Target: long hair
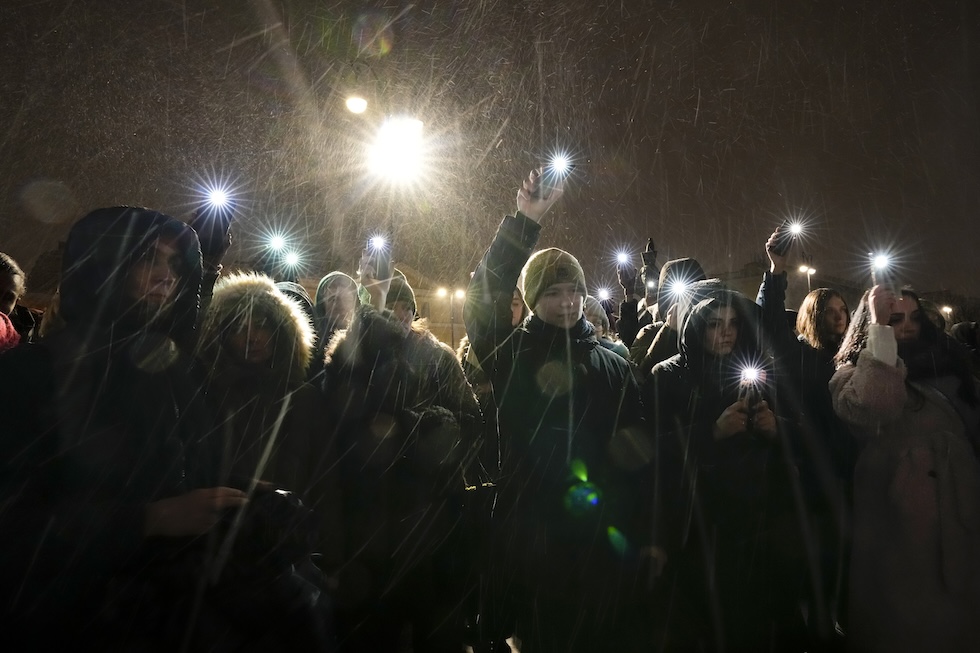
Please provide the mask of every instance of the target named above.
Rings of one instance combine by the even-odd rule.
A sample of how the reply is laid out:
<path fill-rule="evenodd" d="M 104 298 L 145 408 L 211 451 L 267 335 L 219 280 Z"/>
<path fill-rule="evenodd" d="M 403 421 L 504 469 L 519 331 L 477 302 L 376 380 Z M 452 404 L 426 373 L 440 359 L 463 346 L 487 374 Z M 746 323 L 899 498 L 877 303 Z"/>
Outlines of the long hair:
<path fill-rule="evenodd" d="M 867 344 L 869 327 L 871 323 L 869 298 L 870 289 L 863 294 L 835 358 L 837 368 L 847 363 L 856 364 L 861 351 L 866 348 Z M 919 340 L 924 343 L 932 345 L 937 343 L 940 338 L 940 331 L 927 319 L 922 316 L 920 299 L 917 293 L 909 287 L 901 289 L 901 296 L 914 301 L 921 314 L 918 320 L 921 328 Z"/>
<path fill-rule="evenodd" d="M 804 299 L 800 307 L 796 322 L 797 331 L 811 347 L 818 350 L 835 348 L 839 345 L 827 332 L 823 318 L 823 314 L 831 298 L 839 298 L 843 303 L 847 314 L 847 303 L 838 291 L 827 288 L 820 288 L 810 292 Z M 848 321 L 850 317 L 848 313 Z"/>

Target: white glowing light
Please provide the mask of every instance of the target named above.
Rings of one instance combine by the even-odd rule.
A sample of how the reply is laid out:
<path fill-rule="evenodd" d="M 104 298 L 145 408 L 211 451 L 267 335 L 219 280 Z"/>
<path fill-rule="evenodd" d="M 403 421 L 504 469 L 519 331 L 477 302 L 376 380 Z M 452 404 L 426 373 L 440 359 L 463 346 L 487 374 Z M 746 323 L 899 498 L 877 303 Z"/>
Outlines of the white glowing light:
<path fill-rule="evenodd" d="M 807 273 L 808 275 L 812 275 L 816 273 L 816 269 L 812 268 L 808 268 Z"/>
<path fill-rule="evenodd" d="M 881 254 L 873 256 L 873 266 L 877 269 L 883 269 L 887 268 L 890 264 L 890 260 L 888 256 Z"/>
<path fill-rule="evenodd" d="M 465 296 L 465 291 L 461 289 L 457 289 L 454 294 L 456 299 L 463 299 Z"/>
<path fill-rule="evenodd" d="M 447 296 L 448 295 L 448 291 L 445 287 L 441 287 L 437 289 L 436 293 L 438 297 L 442 298 Z"/>
<path fill-rule="evenodd" d="M 416 178 L 421 171 L 424 157 L 423 144 L 423 124 L 419 119 L 403 118 L 391 118 L 381 126 L 374 144 L 369 151 L 369 166 L 375 173 L 395 182 L 407 183 Z"/>
<path fill-rule="evenodd" d="M 286 241 L 284 237 L 280 235 L 274 235 L 270 237 L 268 243 L 270 248 L 277 251 L 282 250 L 286 245 Z"/>
<path fill-rule="evenodd" d="M 646 285 L 648 289 L 655 289 L 656 287 L 656 281 L 650 280 L 649 282 L 648 280 Z"/>
<path fill-rule="evenodd" d="M 742 383 L 754 383 L 759 381 L 761 376 L 761 371 L 757 368 L 748 367 L 743 369 L 741 375 L 741 379 Z"/>
<path fill-rule="evenodd" d="M 689 287 L 687 283 L 683 281 L 674 281 L 671 285 L 670 289 L 672 293 L 676 296 L 680 296 L 684 294 L 688 291 Z"/>
<path fill-rule="evenodd" d="M 800 235 L 803 231 L 803 226 L 800 222 L 796 222 L 789 225 L 789 230 L 792 235 L 796 236 Z"/>
<path fill-rule="evenodd" d="M 616 254 L 617 262 L 621 264 L 627 264 L 630 260 L 630 255 L 625 252 L 620 252 Z"/>
<path fill-rule="evenodd" d="M 289 252 L 285 254 L 284 259 L 285 264 L 289 266 L 297 266 L 300 262 L 300 257 L 298 253 L 294 252 Z"/>
<path fill-rule="evenodd" d="M 799 272 L 802 273 L 807 273 L 810 268 L 806 265 L 801 265 L 799 268 Z"/>
<path fill-rule="evenodd" d="M 564 176 L 571 170 L 571 161 L 565 154 L 556 154 L 551 159 L 549 164 L 552 171 L 559 176 Z"/>
<path fill-rule="evenodd" d="M 385 248 L 387 243 L 385 238 L 382 236 L 374 236 L 370 238 L 370 247 L 375 250 L 380 250 Z"/>
<path fill-rule="evenodd" d="M 366 111 L 368 104 L 367 100 L 362 97 L 356 95 L 347 98 L 345 103 L 346 107 L 351 113 L 360 114 Z"/>
<path fill-rule="evenodd" d="M 607 300 L 611 298 L 611 292 L 607 289 L 603 288 L 598 290 L 597 295 L 598 299 L 603 301 Z"/>
<path fill-rule="evenodd" d="M 229 204 L 230 197 L 227 191 L 222 188 L 214 188 L 208 191 L 208 202 L 215 208 L 223 208 Z"/>
<path fill-rule="evenodd" d="M 947 316 L 951 314 L 953 310 L 953 308 L 949 306 L 943 306 L 941 310 L 943 310 L 941 311 L 947 315 Z"/>

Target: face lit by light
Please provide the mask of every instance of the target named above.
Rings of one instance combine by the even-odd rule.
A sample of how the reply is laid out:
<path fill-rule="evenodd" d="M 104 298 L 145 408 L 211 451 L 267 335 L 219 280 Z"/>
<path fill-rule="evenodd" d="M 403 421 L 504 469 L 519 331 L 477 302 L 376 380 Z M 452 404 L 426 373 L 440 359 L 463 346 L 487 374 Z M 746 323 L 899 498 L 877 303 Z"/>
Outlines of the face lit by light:
<path fill-rule="evenodd" d="M 583 316 L 584 292 L 575 283 L 565 282 L 549 285 L 539 296 L 533 310 L 534 314 L 545 323 L 561 328 L 568 329 L 575 325 Z"/>
<path fill-rule="evenodd" d="M 841 298 L 834 296 L 827 300 L 826 304 L 822 312 L 822 323 L 823 331 L 835 341 L 839 341 L 845 333 L 849 323 L 849 315 L 846 304 Z"/>
<path fill-rule="evenodd" d="M 15 277 L 5 272 L 0 272 L 0 314 L 8 315 L 12 312 L 18 300 L 24 291 L 24 279 L 19 275 Z"/>
<path fill-rule="evenodd" d="M 895 305 L 896 311 L 891 314 L 889 320 L 889 325 L 893 328 L 896 341 L 900 343 L 907 343 L 917 341 L 921 334 L 922 311 L 917 302 L 911 296 L 902 295 Z"/>
<path fill-rule="evenodd" d="M 247 319 L 228 336 L 228 345 L 239 359 L 249 364 L 259 364 L 267 362 L 273 356 L 274 342 L 274 332 L 264 321 Z"/>
<path fill-rule="evenodd" d="M 710 312 L 708 316 L 707 327 L 705 331 L 703 345 L 705 351 L 714 356 L 726 356 L 732 353 L 735 347 L 739 330 L 739 320 L 736 312 L 732 306 L 724 306 Z"/>
<path fill-rule="evenodd" d="M 177 261 L 179 257 L 176 245 L 173 241 L 158 238 L 130 268 L 125 285 L 125 292 L 127 297 L 160 310 L 169 304 L 174 297 L 178 282 Z"/>

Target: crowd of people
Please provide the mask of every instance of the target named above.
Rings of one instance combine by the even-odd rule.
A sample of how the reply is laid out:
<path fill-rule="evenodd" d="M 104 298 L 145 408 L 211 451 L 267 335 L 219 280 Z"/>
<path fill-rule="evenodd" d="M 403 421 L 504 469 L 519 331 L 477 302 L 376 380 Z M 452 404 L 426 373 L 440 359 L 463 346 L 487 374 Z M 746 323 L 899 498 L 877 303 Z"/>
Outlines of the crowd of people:
<path fill-rule="evenodd" d="M 365 252 L 355 276 L 329 271 L 314 291 L 252 271 L 223 271 L 231 224 L 199 212 L 188 224 L 144 207 L 97 208 L 71 226 L 57 294 L 43 313 L 20 306 L 28 277 L 12 258 L 0 253 L 0 619 L 10 650 L 454 652 L 641 652 L 980 651 L 980 404 L 976 324 L 937 327 L 915 291 L 883 282 L 868 289 L 852 313 L 839 291 L 822 287 L 809 293 L 797 311 L 786 311 L 786 234 L 779 227 L 764 245 L 771 265 L 753 299 L 708 276 L 693 257 L 658 263 L 650 242 L 640 270 L 621 264 L 622 304 L 589 298 L 584 270 L 573 254 L 553 247 L 536 251 L 544 217 L 562 195 L 532 171 L 472 276 L 463 307 L 466 335 L 460 343 L 442 344 L 419 318 L 413 288 L 383 255 Z"/>

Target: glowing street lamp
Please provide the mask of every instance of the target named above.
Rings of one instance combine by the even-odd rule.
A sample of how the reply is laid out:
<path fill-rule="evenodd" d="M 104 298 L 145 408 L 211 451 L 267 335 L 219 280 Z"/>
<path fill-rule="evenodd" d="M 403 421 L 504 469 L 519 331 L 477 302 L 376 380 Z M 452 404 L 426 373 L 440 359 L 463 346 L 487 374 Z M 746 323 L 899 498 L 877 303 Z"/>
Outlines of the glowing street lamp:
<path fill-rule="evenodd" d="M 368 104 L 366 99 L 358 95 L 352 95 L 346 99 L 345 104 L 346 108 L 352 113 L 357 114 L 362 114 L 367 110 Z"/>
<path fill-rule="evenodd" d="M 439 287 L 436 291 L 436 296 L 440 298 L 449 298 L 450 316 L 451 340 L 451 345 L 456 346 L 455 331 L 455 301 L 465 299 L 465 292 L 462 288 L 451 292 L 446 287 Z"/>
<path fill-rule="evenodd" d="M 407 183 L 418 175 L 422 166 L 424 154 L 423 131 L 423 123 L 417 119 L 405 117 L 389 118 L 380 128 L 374 142 L 369 151 L 369 167 L 375 173 L 394 182 Z"/>

